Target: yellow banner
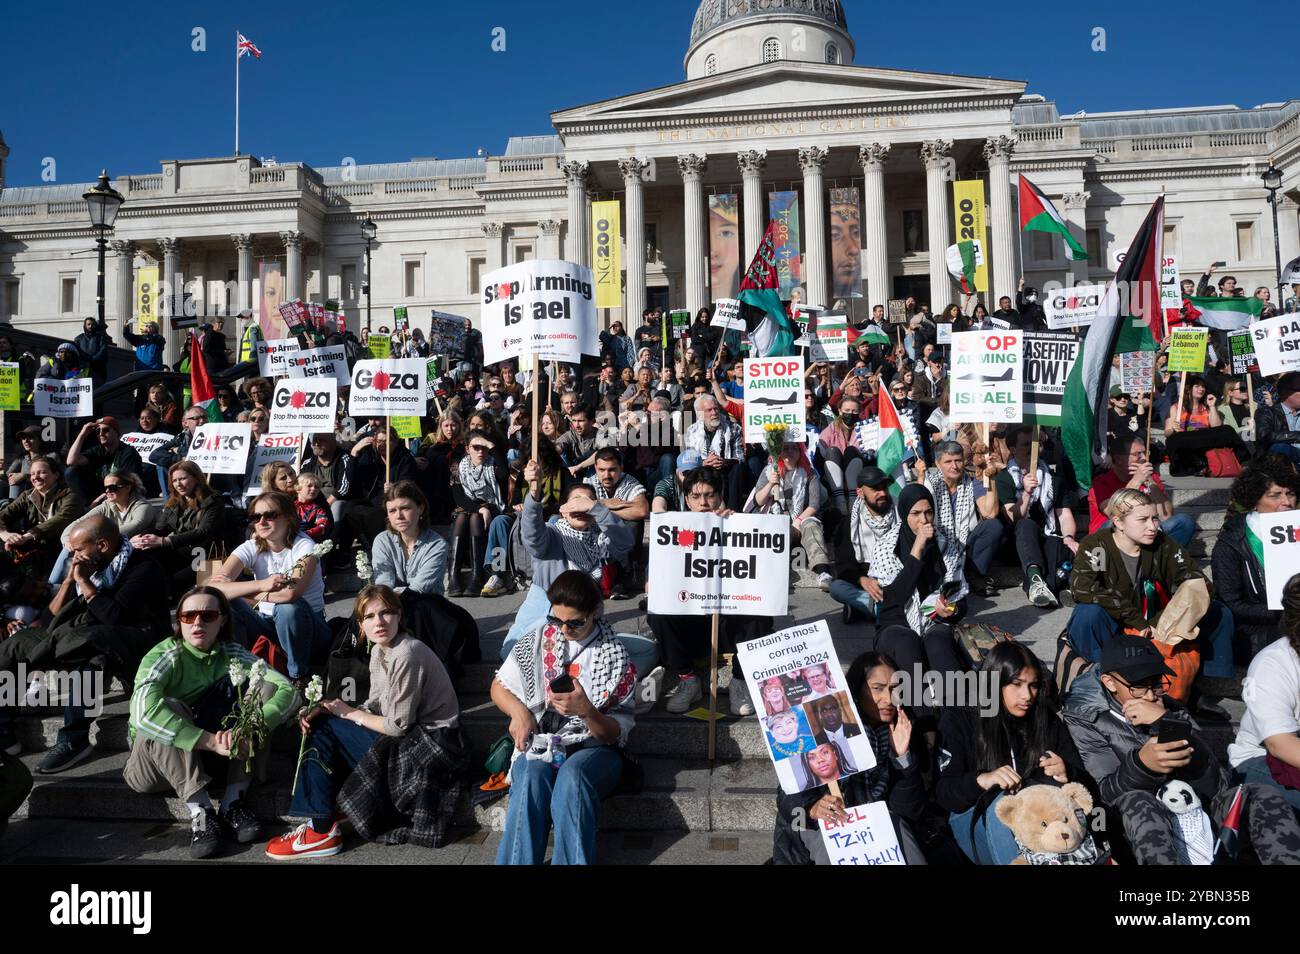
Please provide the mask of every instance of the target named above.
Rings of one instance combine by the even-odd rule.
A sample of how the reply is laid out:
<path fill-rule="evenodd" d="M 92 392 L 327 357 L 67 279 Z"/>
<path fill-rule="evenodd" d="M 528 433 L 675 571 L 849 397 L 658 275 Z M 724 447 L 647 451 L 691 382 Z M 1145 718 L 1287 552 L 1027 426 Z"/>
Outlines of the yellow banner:
<path fill-rule="evenodd" d="M 421 426 L 421 418 L 413 416 L 403 417 L 393 416 L 391 420 L 391 424 L 397 436 L 402 439 L 417 439 L 422 437 Z"/>
<path fill-rule="evenodd" d="M 975 291 L 987 292 L 989 288 L 988 279 L 988 264 L 990 257 L 986 220 L 984 197 L 985 186 L 981 179 L 953 181 L 954 211 L 956 241 L 977 240 L 981 243 L 983 263 L 975 269 Z"/>
<path fill-rule="evenodd" d="M 0 363 L 0 411 L 16 411 L 20 409 L 20 396 L 19 365 L 15 363 Z"/>
<path fill-rule="evenodd" d="M 145 323 L 158 321 L 158 294 L 159 268 L 154 265 L 136 269 L 135 300 L 135 325 L 137 333 Z"/>
<path fill-rule="evenodd" d="M 593 276 L 596 287 L 596 307 L 601 308 L 622 307 L 620 248 L 620 203 L 616 201 L 592 202 L 592 260 Z"/>
<path fill-rule="evenodd" d="M 376 333 L 368 336 L 366 340 L 367 347 L 371 355 L 372 359 L 388 359 L 391 355 L 391 339 L 389 335 Z"/>

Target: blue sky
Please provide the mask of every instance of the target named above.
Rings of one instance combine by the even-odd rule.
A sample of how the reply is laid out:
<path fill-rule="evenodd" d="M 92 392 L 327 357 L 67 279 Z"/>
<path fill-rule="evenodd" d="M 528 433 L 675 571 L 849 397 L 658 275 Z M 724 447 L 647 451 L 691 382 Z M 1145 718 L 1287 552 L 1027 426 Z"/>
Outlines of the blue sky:
<path fill-rule="evenodd" d="M 679 81 L 696 0 L 447 2 L 175 3 L 127 8 L 47 1 L 7 4 L 0 128 L 10 148 L 7 185 L 39 185 L 52 157 L 57 182 L 90 182 L 105 165 L 112 175 L 157 172 L 159 160 L 229 155 L 233 152 L 234 33 L 238 28 L 263 50 L 261 61 L 243 61 L 240 151 L 321 166 L 336 165 L 347 155 L 360 164 L 433 156 L 448 158 L 503 152 L 507 136 L 549 133 L 550 111 Z M 1260 37 L 1287 43 L 1281 7 L 1251 0 L 1226 6 L 1195 0 L 1174 5 L 990 3 L 982 7 L 950 0 L 903 4 L 869 0 L 845 0 L 848 23 L 857 43 L 856 64 L 1027 80 L 1030 90 L 1057 101 L 1063 113 L 1232 103 L 1244 108 L 1297 95 L 1291 51 L 1263 48 Z M 206 29 L 206 53 L 192 50 L 193 28 Z M 505 29 L 505 52 L 490 49 L 496 27 Z M 1105 29 L 1106 51 L 1092 51 L 1095 27 Z"/>

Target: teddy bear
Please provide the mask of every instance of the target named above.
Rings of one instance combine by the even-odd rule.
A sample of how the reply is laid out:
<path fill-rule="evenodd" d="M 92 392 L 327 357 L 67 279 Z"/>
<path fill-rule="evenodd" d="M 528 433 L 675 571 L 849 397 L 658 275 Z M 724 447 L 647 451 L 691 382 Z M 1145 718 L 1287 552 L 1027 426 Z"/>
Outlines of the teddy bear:
<path fill-rule="evenodd" d="M 1087 814 L 1093 809 L 1093 801 L 1087 789 L 1081 784 L 1072 782 L 1061 786 L 1042 784 L 1028 786 L 1013 794 L 1005 794 L 996 801 L 995 811 L 997 818 L 1010 829 L 1022 853 L 1012 864 L 1049 865 L 1090 865 L 1100 863 L 1098 852 L 1088 831 Z"/>

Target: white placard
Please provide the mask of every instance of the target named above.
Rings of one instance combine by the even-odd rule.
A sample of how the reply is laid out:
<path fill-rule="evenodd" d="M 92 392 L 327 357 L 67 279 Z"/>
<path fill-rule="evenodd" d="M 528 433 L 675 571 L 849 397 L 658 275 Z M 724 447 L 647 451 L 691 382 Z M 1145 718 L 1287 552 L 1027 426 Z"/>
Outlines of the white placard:
<path fill-rule="evenodd" d="M 301 378 L 284 378 L 277 381 L 271 401 L 269 431 L 274 434 L 331 432 L 335 429 L 338 387 L 332 376 L 323 379 Z"/>
<path fill-rule="evenodd" d="M 738 513 L 724 518 L 711 513 L 669 512 L 650 516 L 649 612 L 667 615 L 709 615 L 716 611 L 729 615 L 782 616 L 788 611 L 790 517 Z"/>
<path fill-rule="evenodd" d="M 194 438 L 185 458 L 195 463 L 205 474 L 231 474 L 244 475 L 252 439 L 252 425 L 247 423 L 206 423 L 195 428 Z"/>
<path fill-rule="evenodd" d="M 745 331 L 745 324 L 740 315 L 740 303 L 738 299 L 721 298 L 714 301 L 715 311 L 710 323 L 711 327 L 727 330 Z"/>
<path fill-rule="evenodd" d="M 93 401 L 93 381 L 89 378 L 62 379 L 46 378 L 37 378 L 34 383 L 34 411 L 37 416 L 46 416 L 60 418 L 88 418 L 94 416 Z"/>
<path fill-rule="evenodd" d="M 304 434 L 296 434 L 264 434 L 255 451 L 253 467 L 244 495 L 246 500 L 256 496 L 261 492 L 260 482 L 262 472 L 266 466 L 276 462 L 283 462 L 292 465 L 296 465 Z"/>
<path fill-rule="evenodd" d="M 886 802 L 878 801 L 844 809 L 848 820 L 842 823 L 829 820 L 818 821 L 818 825 L 831 865 L 867 866 L 872 865 L 906 865 Z"/>
<path fill-rule="evenodd" d="M 1120 378 L 1120 386 L 1123 392 L 1133 397 L 1140 394 L 1149 393 L 1153 390 L 1154 372 L 1156 352 L 1150 351 L 1121 353 Z"/>
<path fill-rule="evenodd" d="M 1053 330 L 1065 328 L 1081 327 L 1091 325 L 1097 316 L 1105 290 L 1105 285 L 1083 285 L 1058 290 L 1044 297 L 1042 303 L 1048 327 Z"/>
<path fill-rule="evenodd" d="M 1271 610 L 1282 610 L 1282 592 L 1289 580 L 1300 570 L 1300 511 L 1285 511 L 1276 513 L 1258 513 L 1252 512 L 1247 515 L 1246 538 L 1248 545 L 1253 545 L 1252 535 L 1258 539 L 1262 550 L 1266 590 L 1267 607 Z"/>
<path fill-rule="evenodd" d="M 826 621 L 820 618 L 737 646 L 739 661 L 782 790 L 791 795 L 873 768 L 876 763 L 870 740 L 845 679 Z"/>
<path fill-rule="evenodd" d="M 349 414 L 353 416 L 423 416 L 426 409 L 427 364 L 423 358 L 413 359 L 377 359 L 359 360 L 353 370 L 349 398 Z"/>
<path fill-rule="evenodd" d="M 134 432 L 121 435 L 121 441 L 136 450 L 143 462 L 147 463 L 151 454 L 155 451 L 171 442 L 176 435 L 160 433 L 147 434 L 142 432 Z"/>
<path fill-rule="evenodd" d="M 301 349 L 297 339 L 274 339 L 256 342 L 256 352 L 260 376 L 272 379 L 283 376 L 287 376 L 290 358 L 300 353 Z"/>
<path fill-rule="evenodd" d="M 765 443 L 764 424 L 783 424 L 787 427 L 786 441 L 802 443 L 806 441 L 805 412 L 803 399 L 804 371 L 803 357 L 744 359 L 744 442 L 758 444 Z"/>
<path fill-rule="evenodd" d="M 940 345 L 951 344 L 953 329 L 953 323 L 938 323 L 936 326 L 937 332 L 936 343 Z"/>
<path fill-rule="evenodd" d="M 1023 375 L 1022 347 L 1023 333 L 1018 330 L 1008 330 L 959 332 L 953 335 L 950 377 L 950 421 L 956 423 L 976 422 L 1015 423 L 1022 421 Z"/>
<path fill-rule="evenodd" d="M 290 354 L 286 361 L 286 375 L 291 378 L 321 378 L 332 377 L 340 388 L 350 386 L 350 377 L 347 365 L 346 350 L 343 345 L 296 351 Z"/>
<path fill-rule="evenodd" d="M 1250 325 L 1254 348 L 1261 374 L 1265 376 L 1277 375 L 1300 369 L 1300 315 L 1290 314 L 1255 322 Z"/>
<path fill-rule="evenodd" d="M 1061 333 L 1025 333 L 1023 340 L 1023 417 L 1025 421 L 1050 426 L 1060 426 L 1065 387 L 1077 356 L 1080 342 L 1073 335 Z"/>
<path fill-rule="evenodd" d="M 1163 257 L 1161 284 L 1161 309 L 1176 311 L 1181 309 L 1183 300 L 1176 257 L 1167 255 Z"/>
<path fill-rule="evenodd" d="M 545 361 L 555 360 L 578 364 L 583 354 L 599 355 L 593 274 L 590 268 L 563 260 L 537 260 L 517 263 L 483 275 L 480 290 L 480 309 L 485 365 L 534 353 Z"/>

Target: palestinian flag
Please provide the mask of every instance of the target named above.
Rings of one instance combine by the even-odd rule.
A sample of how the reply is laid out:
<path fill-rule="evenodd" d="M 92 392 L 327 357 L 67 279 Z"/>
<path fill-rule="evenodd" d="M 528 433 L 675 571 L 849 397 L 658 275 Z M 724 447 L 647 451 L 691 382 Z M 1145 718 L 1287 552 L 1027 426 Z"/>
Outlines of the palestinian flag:
<path fill-rule="evenodd" d="M 872 323 L 867 325 L 861 332 L 855 334 L 853 330 L 850 330 L 850 344 L 854 343 L 859 338 L 864 338 L 869 344 L 876 345 L 882 345 L 887 347 L 891 344 L 891 340 L 883 329 L 877 324 Z"/>
<path fill-rule="evenodd" d="M 216 398 L 215 389 L 212 384 L 206 366 L 206 361 L 197 336 L 191 331 L 190 336 L 190 357 L 191 399 L 192 405 L 203 408 L 209 422 L 221 422 L 223 418 Z"/>
<path fill-rule="evenodd" d="M 1063 446 L 1081 490 L 1091 486 L 1094 449 L 1104 451 L 1106 442 L 1108 383 L 1112 359 L 1116 353 L 1157 350 L 1162 326 L 1161 279 L 1164 197 L 1157 198 L 1129 248 L 1122 265 L 1104 292 L 1095 320 L 1080 343 L 1076 360 L 1067 381 L 1061 408 Z"/>
<path fill-rule="evenodd" d="M 775 251 L 774 222 L 770 221 L 753 259 L 741 283 L 737 297 L 740 302 L 740 311 L 752 344 L 751 358 L 792 356 L 796 353 L 793 343 L 797 335 L 796 327 L 786 311 L 780 297 Z"/>
<path fill-rule="evenodd" d="M 1085 261 L 1088 257 L 1087 252 L 1071 234 L 1067 225 L 1049 199 L 1021 173 L 1019 177 L 1019 201 L 1020 227 L 1022 231 L 1039 231 L 1059 234 L 1065 242 L 1071 259 L 1077 261 Z"/>
<path fill-rule="evenodd" d="M 879 440 L 876 466 L 895 481 L 889 487 L 892 496 L 897 497 L 908 481 L 908 474 L 903 465 L 908 453 L 904 441 L 904 432 L 896 409 L 887 391 L 882 388 L 879 397 Z"/>
<path fill-rule="evenodd" d="M 965 240 L 948 247 L 946 254 L 946 263 L 952 277 L 959 282 L 963 294 L 970 295 L 975 293 L 975 277 L 978 267 L 983 264 L 982 249 L 979 240 Z"/>
<path fill-rule="evenodd" d="M 1238 855 L 1239 841 L 1239 833 L 1244 814 L 1246 797 L 1243 785 L 1238 785 L 1229 808 L 1223 821 L 1220 826 L 1218 841 L 1218 850 L 1222 851 L 1231 859 L 1236 859 Z"/>
<path fill-rule="evenodd" d="M 1262 515 L 1253 511 L 1247 514 L 1245 525 L 1245 539 L 1261 570 L 1264 566 L 1264 553 L 1262 539 L 1260 535 L 1260 526 L 1262 522 Z"/>
<path fill-rule="evenodd" d="M 1188 304 L 1187 313 L 1188 320 L 1209 328 L 1228 331 L 1243 329 L 1260 318 L 1265 303 L 1254 296 L 1246 297 L 1230 297 L 1210 296 L 1208 297 L 1190 297 L 1183 300 Z"/>

